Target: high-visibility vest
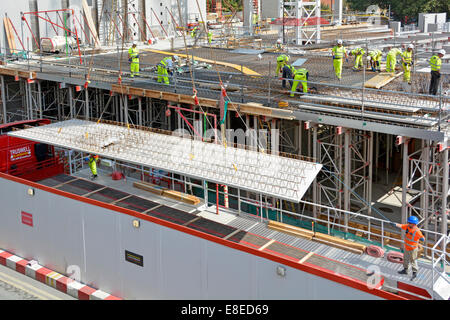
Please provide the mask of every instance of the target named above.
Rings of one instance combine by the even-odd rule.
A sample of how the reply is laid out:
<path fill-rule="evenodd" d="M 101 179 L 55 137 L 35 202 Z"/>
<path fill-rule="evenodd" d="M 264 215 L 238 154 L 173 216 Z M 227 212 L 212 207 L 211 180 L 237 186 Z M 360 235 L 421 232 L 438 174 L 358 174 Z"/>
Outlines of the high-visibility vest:
<path fill-rule="evenodd" d="M 139 56 L 139 50 L 140 49 L 131 47 L 128 52 L 131 59 L 132 59 L 132 63 L 138 63 L 139 61 L 138 54 Z"/>
<path fill-rule="evenodd" d="M 294 67 L 291 65 L 286 64 L 286 67 L 289 68 L 290 72 L 291 70 L 292 75 L 295 75 L 296 70 L 295 67 Z"/>
<path fill-rule="evenodd" d="M 401 228 L 406 231 L 404 242 L 405 242 L 405 248 L 408 252 L 409 251 L 416 249 L 418 246 L 419 240 L 424 238 L 423 234 L 417 226 L 411 228 L 406 224 L 401 226 Z"/>
<path fill-rule="evenodd" d="M 357 56 L 357 55 L 361 55 L 365 54 L 365 50 L 361 48 L 357 48 L 351 51 L 352 55 Z"/>
<path fill-rule="evenodd" d="M 414 52 L 410 51 L 406 51 L 408 50 L 404 51 L 401 55 L 405 61 L 406 64 L 411 64 L 412 60 L 412 53 Z"/>
<path fill-rule="evenodd" d="M 160 64 L 165 67 L 169 66 L 168 65 L 168 60 L 169 60 L 173 59 L 171 57 L 167 57 L 165 58 L 162 60 L 161 60 Z"/>
<path fill-rule="evenodd" d="M 308 71 L 308 70 L 304 68 L 302 68 L 295 70 L 294 75 L 294 76 L 298 76 L 302 79 L 307 79 Z"/>
<path fill-rule="evenodd" d="M 341 47 L 335 46 L 332 50 L 334 58 L 335 59 L 343 59 L 345 52 L 346 54 L 346 49 L 342 45 Z"/>
<path fill-rule="evenodd" d="M 381 58 L 382 54 L 382 52 L 380 50 L 376 49 L 372 51 L 369 51 L 368 55 L 375 61 L 377 61 Z"/>
<path fill-rule="evenodd" d="M 430 66 L 432 71 L 439 71 L 441 67 L 442 61 L 440 57 L 436 55 L 432 56 L 429 62 Z"/>
<path fill-rule="evenodd" d="M 395 57 L 400 54 L 401 56 L 401 52 L 402 53 L 400 49 L 396 48 L 394 48 L 390 50 L 387 55 Z"/>

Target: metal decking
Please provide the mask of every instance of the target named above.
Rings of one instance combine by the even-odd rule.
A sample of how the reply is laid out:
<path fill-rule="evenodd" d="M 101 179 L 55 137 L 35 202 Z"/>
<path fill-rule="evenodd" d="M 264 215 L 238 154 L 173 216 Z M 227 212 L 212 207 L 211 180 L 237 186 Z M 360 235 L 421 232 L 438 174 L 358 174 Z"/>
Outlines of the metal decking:
<path fill-rule="evenodd" d="M 39 183 L 82 196 L 129 209 L 196 230 L 277 256 L 299 263 L 312 266 L 351 278 L 357 281 L 365 283 L 369 279 L 366 270 L 371 266 L 377 266 L 380 270 L 382 276 L 394 281 L 399 281 L 426 289 L 431 290 L 431 270 L 428 265 L 419 262 L 420 270 L 417 278 L 412 283 L 408 277 L 398 275 L 396 271 L 403 269 L 401 265 L 388 262 L 385 258 L 374 258 L 367 255 L 359 255 L 311 241 L 269 229 L 265 223 L 254 217 L 245 215 L 236 216 L 227 223 L 221 223 L 219 218 L 213 214 L 208 215 L 211 219 L 200 217 L 197 213 L 210 211 L 201 211 L 201 207 L 182 204 L 136 189 L 131 186 L 134 179 L 128 178 L 126 182 L 120 181 L 114 181 L 100 173 L 96 183 L 87 180 L 65 175 L 56 176 L 39 182 Z M 89 170 L 83 170 L 75 174 L 80 177 L 89 177 Z M 227 211 L 226 214 L 235 214 Z"/>

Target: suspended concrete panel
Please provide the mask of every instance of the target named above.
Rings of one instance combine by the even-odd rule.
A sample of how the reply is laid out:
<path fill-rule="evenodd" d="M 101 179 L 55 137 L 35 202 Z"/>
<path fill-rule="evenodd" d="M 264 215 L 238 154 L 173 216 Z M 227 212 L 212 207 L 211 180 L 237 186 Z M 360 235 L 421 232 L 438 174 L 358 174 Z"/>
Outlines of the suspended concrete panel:
<path fill-rule="evenodd" d="M 219 144 L 209 143 L 190 139 L 108 124 L 79 120 L 70 120 L 43 126 L 8 133 L 12 136 L 93 154 L 112 159 L 160 169 L 179 174 L 222 184 L 291 201 L 300 201 L 322 167 L 320 164 L 242 149 L 223 146 Z"/>

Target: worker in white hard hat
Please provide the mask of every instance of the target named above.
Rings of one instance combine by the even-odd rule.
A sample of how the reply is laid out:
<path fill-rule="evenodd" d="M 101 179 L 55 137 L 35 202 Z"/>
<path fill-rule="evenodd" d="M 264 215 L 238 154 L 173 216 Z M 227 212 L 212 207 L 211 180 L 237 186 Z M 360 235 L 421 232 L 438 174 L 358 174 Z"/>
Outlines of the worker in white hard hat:
<path fill-rule="evenodd" d="M 172 76 L 175 68 L 173 63 L 178 63 L 179 59 L 180 58 L 176 55 L 171 56 L 173 57 L 167 57 L 165 58 L 158 64 L 157 69 L 158 77 L 157 82 L 162 83 L 160 82 L 164 82 L 164 84 L 170 84 L 169 77 L 169 73 L 171 77 Z"/>
<path fill-rule="evenodd" d="M 411 67 L 413 63 L 413 52 L 414 46 L 413 44 L 409 44 L 406 50 L 401 53 L 401 58 L 403 70 L 404 72 L 403 81 L 409 83 L 407 84 L 411 84 Z"/>
<path fill-rule="evenodd" d="M 276 49 L 278 50 L 282 50 L 282 39 L 278 39 L 276 43 Z"/>
<path fill-rule="evenodd" d="M 132 46 L 128 51 L 128 56 L 130 64 L 130 69 L 131 77 L 138 76 L 140 75 L 139 70 L 139 50 L 137 47 L 137 43 L 135 42 L 134 41 Z"/>
<path fill-rule="evenodd" d="M 432 95 L 436 95 L 439 87 L 440 81 L 441 76 L 440 71 L 442 63 L 442 58 L 446 53 L 444 49 L 440 49 L 438 53 L 432 56 L 429 62 L 431 70 L 431 80 L 429 88 L 429 94 Z"/>
<path fill-rule="evenodd" d="M 337 39 L 337 46 L 333 47 L 332 52 L 333 61 L 333 65 L 335 72 L 336 76 L 339 80 L 340 82 L 342 75 L 342 73 L 343 59 L 345 55 L 346 61 L 348 61 L 348 56 L 345 47 L 343 46 L 343 42 L 340 38 L 338 41 Z"/>

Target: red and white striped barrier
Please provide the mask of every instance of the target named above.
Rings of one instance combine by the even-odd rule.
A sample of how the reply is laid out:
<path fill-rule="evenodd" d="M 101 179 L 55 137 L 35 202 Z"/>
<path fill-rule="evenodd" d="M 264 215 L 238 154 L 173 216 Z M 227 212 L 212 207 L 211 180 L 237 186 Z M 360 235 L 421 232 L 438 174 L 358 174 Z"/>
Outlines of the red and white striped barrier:
<path fill-rule="evenodd" d="M 3 250 L 0 250 L 0 264 L 8 267 L 52 287 L 77 299 L 82 300 L 123 300 L 102 291 L 92 288 L 42 266 L 35 261 L 30 261 L 17 256 Z"/>

